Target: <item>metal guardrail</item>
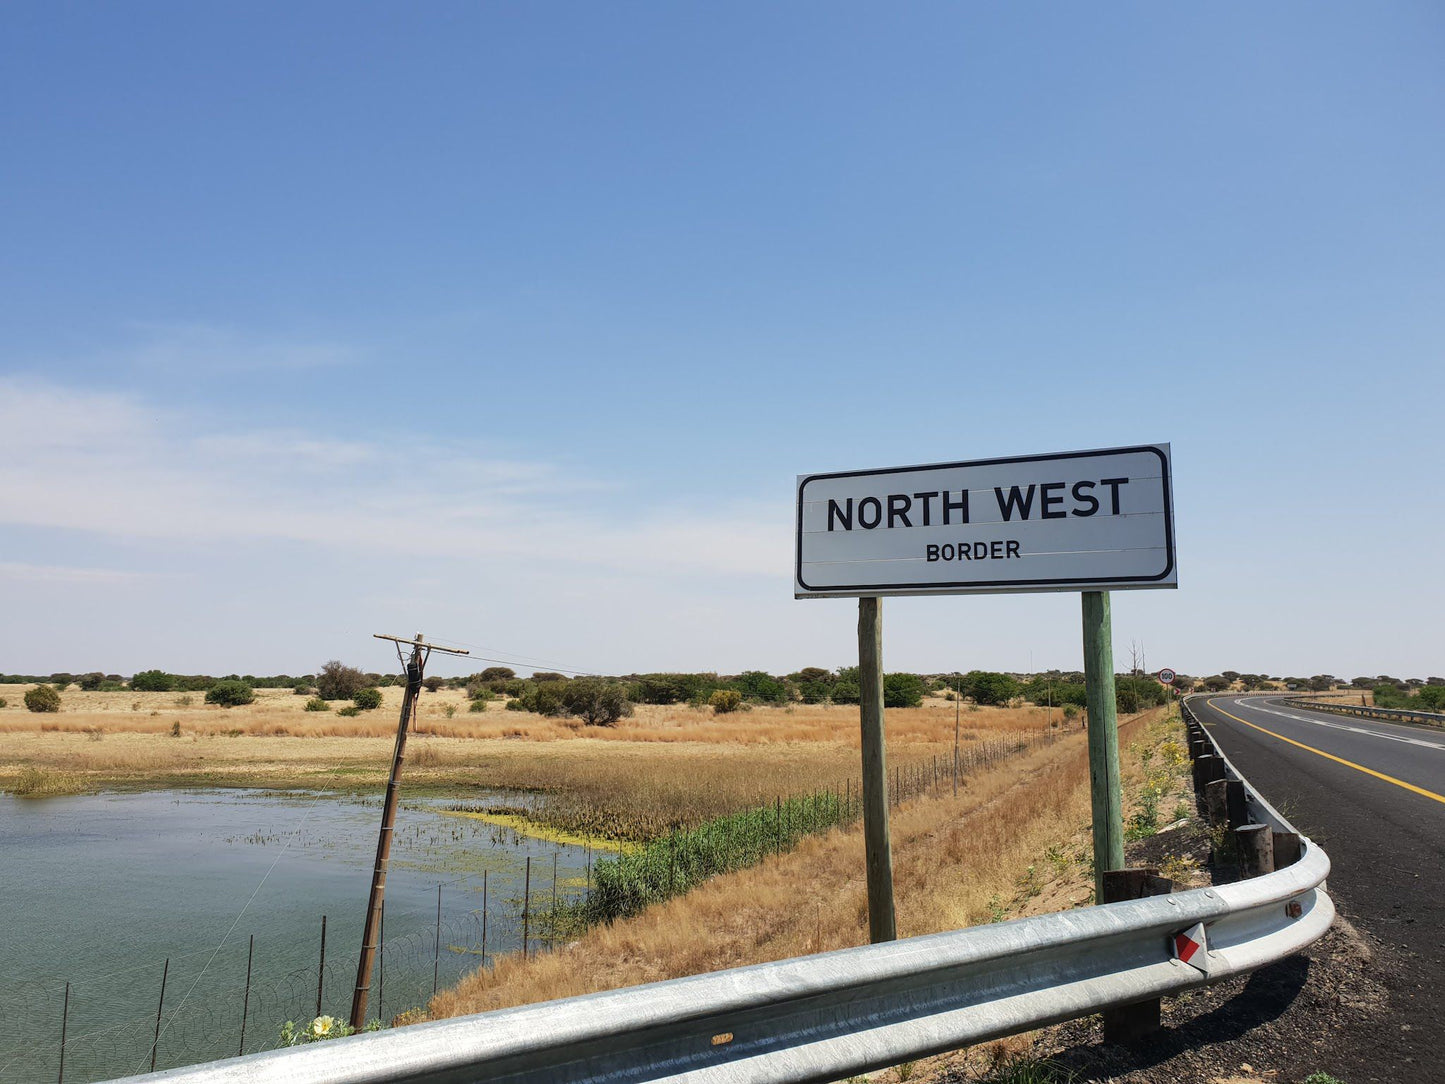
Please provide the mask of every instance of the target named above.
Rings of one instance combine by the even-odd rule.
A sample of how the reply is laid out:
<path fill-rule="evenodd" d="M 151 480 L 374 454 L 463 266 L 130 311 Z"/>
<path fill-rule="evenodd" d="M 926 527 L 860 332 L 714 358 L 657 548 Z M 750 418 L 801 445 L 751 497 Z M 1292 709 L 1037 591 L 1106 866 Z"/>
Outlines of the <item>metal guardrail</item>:
<path fill-rule="evenodd" d="M 1289 956 L 1324 934 L 1335 910 L 1323 887 L 1331 865 L 1324 851 L 1301 837 L 1300 860 L 1271 874 L 1240 882 L 776 962 L 369 1034 L 132 1078 L 179 1084 L 316 1084 L 480 1081 L 534 1084 L 573 1081 L 631 1082 L 677 1080 L 715 1084 L 830 1081 L 1108 1009 L 1185 991 Z M 1207 951 L 1191 965 L 1174 957 L 1174 936 L 1200 923 L 1207 928 Z M 1285 833 L 1295 829 L 1250 788 L 1248 797 L 1261 822 Z"/>
<path fill-rule="evenodd" d="M 1445 728 L 1445 714 L 1347 704 L 1336 701 L 1313 698 L 1289 697 L 1275 701 L 1290 706 L 1380 720 L 1412 722 Z"/>

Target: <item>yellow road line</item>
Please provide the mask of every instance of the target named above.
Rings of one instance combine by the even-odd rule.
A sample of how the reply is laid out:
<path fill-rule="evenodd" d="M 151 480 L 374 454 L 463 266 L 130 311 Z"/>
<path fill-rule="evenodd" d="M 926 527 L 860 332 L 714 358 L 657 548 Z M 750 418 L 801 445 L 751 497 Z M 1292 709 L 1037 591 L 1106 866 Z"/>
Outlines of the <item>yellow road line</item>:
<path fill-rule="evenodd" d="M 1285 736 L 1243 719 L 1215 705 L 1214 700 L 1206 701 L 1206 705 L 1221 714 L 1261 732 L 1330 760 L 1438 802 L 1445 804 L 1445 797 L 1439 794 L 1326 752 Z"/>

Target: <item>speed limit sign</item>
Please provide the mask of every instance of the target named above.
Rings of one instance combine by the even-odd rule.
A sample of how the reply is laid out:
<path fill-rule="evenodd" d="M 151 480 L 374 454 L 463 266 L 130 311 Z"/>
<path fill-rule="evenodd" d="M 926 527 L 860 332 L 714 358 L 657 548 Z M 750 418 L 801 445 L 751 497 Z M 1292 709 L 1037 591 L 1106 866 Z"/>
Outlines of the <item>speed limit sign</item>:
<path fill-rule="evenodd" d="M 1158 672 L 1157 678 L 1163 685 L 1170 685 L 1176 680 L 1177 674 L 1171 669 L 1165 668 Z"/>

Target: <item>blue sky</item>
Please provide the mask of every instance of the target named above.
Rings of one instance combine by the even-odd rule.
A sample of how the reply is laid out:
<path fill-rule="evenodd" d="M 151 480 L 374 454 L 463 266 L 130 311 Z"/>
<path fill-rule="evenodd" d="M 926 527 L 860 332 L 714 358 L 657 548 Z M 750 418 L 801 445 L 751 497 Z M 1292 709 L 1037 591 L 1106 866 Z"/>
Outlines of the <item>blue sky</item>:
<path fill-rule="evenodd" d="M 1116 5 L 788 4 L 11 5 L 0 14 L 0 197 L 6 210 L 0 274 L 0 670 L 310 671 L 329 657 L 386 666 L 371 631 L 424 632 L 589 671 L 846 665 L 856 653 L 851 602 L 791 599 L 791 506 L 796 473 L 1161 441 L 1174 445 L 1180 590 L 1115 596 L 1116 650 L 1142 641 L 1151 667 L 1419 675 L 1442 673 L 1440 536 L 1445 252 L 1445 16 L 1436 4 Z M 1079 667 L 1078 601 L 1049 595 L 896 600 L 885 605 L 885 664 L 900 669 Z"/>

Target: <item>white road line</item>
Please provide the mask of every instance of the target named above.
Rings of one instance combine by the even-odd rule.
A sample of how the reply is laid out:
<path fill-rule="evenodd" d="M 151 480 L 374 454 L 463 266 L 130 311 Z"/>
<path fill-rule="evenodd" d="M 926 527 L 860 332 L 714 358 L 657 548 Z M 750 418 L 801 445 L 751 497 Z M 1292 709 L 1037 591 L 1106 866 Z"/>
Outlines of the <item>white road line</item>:
<path fill-rule="evenodd" d="M 1439 750 L 1445 750 L 1445 743 L 1434 742 L 1426 740 L 1387 733 L 1367 728 L 1300 715 L 1263 706 L 1256 697 L 1238 700 L 1241 705 L 1246 705 L 1253 710 L 1326 728 L 1339 730 L 1371 737 Z"/>

